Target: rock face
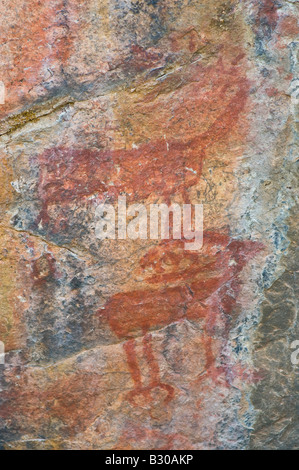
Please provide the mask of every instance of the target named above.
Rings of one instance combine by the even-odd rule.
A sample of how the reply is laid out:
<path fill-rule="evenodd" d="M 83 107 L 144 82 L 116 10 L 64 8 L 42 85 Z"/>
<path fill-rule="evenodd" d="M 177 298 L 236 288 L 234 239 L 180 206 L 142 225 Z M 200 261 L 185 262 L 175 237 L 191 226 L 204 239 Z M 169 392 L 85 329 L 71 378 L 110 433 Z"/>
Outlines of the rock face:
<path fill-rule="evenodd" d="M 299 337 L 297 310 L 298 278 L 297 226 L 298 166 L 298 1 L 269 0 L 82 0 L 41 2 L 36 0 L 3 0 L 1 20 L 1 80 L 5 87 L 5 98 L 0 105 L 0 246 L 0 339 L 5 345 L 5 364 L 0 366 L 0 445 L 5 449 L 299 449 L 298 366 L 292 345 Z M 95 210 L 102 201 L 116 204 L 120 195 L 126 196 L 128 204 L 204 204 L 204 237 L 202 250 L 186 251 L 183 240 L 99 240 L 95 235 Z"/>

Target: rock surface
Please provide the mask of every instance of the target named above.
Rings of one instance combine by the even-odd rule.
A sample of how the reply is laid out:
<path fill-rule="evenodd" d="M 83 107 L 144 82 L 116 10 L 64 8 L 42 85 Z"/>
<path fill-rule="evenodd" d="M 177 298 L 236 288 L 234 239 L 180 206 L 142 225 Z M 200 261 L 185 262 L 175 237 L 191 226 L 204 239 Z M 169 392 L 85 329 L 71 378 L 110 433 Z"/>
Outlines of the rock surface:
<path fill-rule="evenodd" d="M 50 0 L 2 0 L 0 78 L 5 86 L 5 103 L 0 105 L 0 246 L 0 340 L 5 344 L 5 365 L 0 365 L 0 446 L 5 449 L 299 449 L 298 405 L 298 365 L 291 363 L 292 343 L 299 338 L 297 309 L 298 289 L 297 213 L 298 179 L 298 2 L 273 0 Z M 95 209 L 103 200 L 115 205 L 119 195 L 126 195 L 128 203 L 188 203 L 204 205 L 204 242 L 202 251 L 186 251 L 182 240 L 98 240 L 95 235 Z"/>

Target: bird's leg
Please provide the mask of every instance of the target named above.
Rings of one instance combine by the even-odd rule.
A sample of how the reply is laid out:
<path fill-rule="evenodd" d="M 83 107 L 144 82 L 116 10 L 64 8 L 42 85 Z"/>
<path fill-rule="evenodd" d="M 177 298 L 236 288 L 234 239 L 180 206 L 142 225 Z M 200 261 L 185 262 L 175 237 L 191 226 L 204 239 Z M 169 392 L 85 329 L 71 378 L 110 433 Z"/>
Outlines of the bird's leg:
<path fill-rule="evenodd" d="M 143 348 L 144 356 L 148 364 L 150 376 L 149 385 L 147 386 L 142 384 L 142 377 L 136 353 L 136 344 L 135 340 L 130 340 L 124 343 L 124 349 L 126 353 L 128 365 L 132 379 L 134 383 L 134 389 L 128 394 L 129 401 L 136 405 L 135 398 L 136 396 L 141 395 L 145 397 L 148 401 L 152 401 L 150 394 L 153 389 L 158 388 L 165 390 L 167 393 L 165 403 L 170 402 L 174 396 L 174 388 L 167 384 L 161 382 L 160 377 L 160 371 L 158 363 L 154 355 L 151 342 L 152 340 L 152 335 L 146 333 L 143 339 Z"/>
<path fill-rule="evenodd" d="M 154 355 L 152 345 L 152 334 L 146 334 L 143 339 L 143 347 L 144 355 L 148 363 L 150 374 L 150 383 L 147 388 L 150 390 L 155 388 L 159 388 L 163 389 L 167 391 L 167 396 L 165 400 L 166 403 L 170 402 L 174 396 L 174 388 L 167 384 L 161 382 L 160 375 L 160 370 L 159 365 Z"/>
<path fill-rule="evenodd" d="M 129 399 L 132 400 L 135 394 L 140 392 L 142 388 L 142 379 L 140 370 L 135 349 L 136 344 L 135 340 L 131 340 L 124 343 L 123 347 L 125 351 L 127 357 L 127 361 L 132 379 L 134 383 L 134 389 L 129 395 Z"/>

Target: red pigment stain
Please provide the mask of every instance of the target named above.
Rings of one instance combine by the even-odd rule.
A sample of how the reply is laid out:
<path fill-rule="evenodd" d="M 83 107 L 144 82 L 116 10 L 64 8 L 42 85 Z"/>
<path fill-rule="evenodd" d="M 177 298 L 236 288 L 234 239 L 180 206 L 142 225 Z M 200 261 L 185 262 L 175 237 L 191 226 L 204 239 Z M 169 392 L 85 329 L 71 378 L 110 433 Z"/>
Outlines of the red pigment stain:
<path fill-rule="evenodd" d="M 42 158 L 44 164 L 41 168 L 39 187 L 39 195 L 43 203 L 43 209 L 39 218 L 44 224 L 49 222 L 48 210 L 51 205 L 67 204 L 95 193 L 99 193 L 114 202 L 121 193 L 127 193 L 129 202 L 136 200 L 140 201 L 157 194 L 167 199 L 174 194 L 185 192 L 185 180 L 189 179 L 190 185 L 198 179 L 190 176 L 184 167 L 189 164 L 193 164 L 198 172 L 201 173 L 202 159 L 195 156 L 193 147 L 177 143 L 170 144 L 170 148 L 168 153 L 165 140 L 144 145 L 139 149 L 113 151 L 73 150 L 58 148 L 47 151 Z M 184 152 L 186 156 L 183 162 L 181 157 Z"/>
<path fill-rule="evenodd" d="M 32 274 L 35 286 L 41 286 L 50 280 L 55 278 L 56 270 L 55 266 L 56 262 L 50 253 L 47 253 L 32 262 Z"/>
<path fill-rule="evenodd" d="M 137 44 L 131 45 L 131 52 L 129 56 L 124 65 L 124 70 L 129 69 L 132 73 L 132 69 L 139 73 L 157 66 L 162 65 L 163 54 L 158 51 L 150 49 L 145 49 Z"/>
<path fill-rule="evenodd" d="M 269 88 L 268 89 L 267 87 L 266 92 L 269 97 L 274 97 L 280 94 L 279 90 L 273 87 Z"/>
<path fill-rule="evenodd" d="M 37 432 L 41 433 L 52 428 L 53 421 L 58 423 L 58 433 L 64 432 L 67 437 L 74 436 L 79 430 L 84 430 L 94 422 L 96 409 L 100 406 L 106 406 L 104 381 L 102 374 L 95 372 L 80 372 L 68 374 L 55 373 L 44 376 L 29 368 L 20 374 L 20 370 L 12 369 L 9 374 L 12 386 L 9 390 L 5 390 L 2 395 L 3 402 L 0 406 L 0 418 L 9 420 L 16 416 L 21 416 L 19 431 L 24 433 Z M 40 402 L 47 405 L 39 406 Z M 99 399 L 103 394 L 103 400 Z"/>
<path fill-rule="evenodd" d="M 145 334 L 142 339 L 143 345 L 143 354 L 149 366 L 150 366 L 149 371 L 150 376 L 149 379 L 149 383 L 146 387 L 142 383 L 142 379 L 141 372 L 139 368 L 137 355 L 135 350 L 136 344 L 134 340 L 131 340 L 124 343 L 124 350 L 126 354 L 128 365 L 134 385 L 134 389 L 129 393 L 128 397 L 130 402 L 135 404 L 135 398 L 141 395 L 146 398 L 150 403 L 151 399 L 151 391 L 158 388 L 167 393 L 164 401 L 166 404 L 172 400 L 174 396 L 174 388 L 171 386 L 162 382 L 160 378 L 160 370 L 152 348 L 152 336 L 149 334 Z"/>
<path fill-rule="evenodd" d="M 279 32 L 280 36 L 287 37 L 291 37 L 295 36 L 299 34 L 299 29 L 298 18 L 295 16 L 286 16 L 281 19 L 279 26 Z"/>
<path fill-rule="evenodd" d="M 194 53 L 201 47 L 205 46 L 208 42 L 204 35 L 200 36 L 196 30 L 192 26 L 186 30 L 178 32 L 176 31 L 170 34 L 169 38 L 171 42 L 171 47 L 172 51 L 176 52 L 184 50 L 184 49 L 192 53 Z"/>
<path fill-rule="evenodd" d="M 11 5 L 11 13 L 12 21 L 2 24 L 3 34 L 3 43 L 8 42 L 10 50 L 8 67 L 1 79 L 7 84 L 7 95 L 6 104 L 1 107 L 0 116 L 4 116 L 13 109 L 26 104 L 28 97 L 33 98 L 37 97 L 34 87 L 39 86 L 47 80 L 52 80 L 51 76 L 57 79 L 61 80 L 63 76 L 63 68 L 71 54 L 74 40 L 74 35 L 78 27 L 77 23 L 70 18 L 76 14 L 77 0 L 71 6 L 62 0 L 55 0 L 51 2 L 41 2 L 37 0 L 21 0 L 16 13 Z M 18 20 L 20 14 L 22 21 L 17 22 L 17 36 L 14 19 Z M 14 42 L 9 41 L 10 36 L 15 38 Z M 42 92 L 46 93 L 46 89 L 42 88 Z"/>
<path fill-rule="evenodd" d="M 276 27 L 278 23 L 278 7 L 275 1 L 271 0 L 261 0 L 260 3 L 259 12 L 258 16 L 260 24 L 262 24 L 266 21 L 271 28 L 272 32 Z"/>
<path fill-rule="evenodd" d="M 211 378 L 216 380 L 217 376 L 224 372 L 222 368 L 216 369 L 213 351 L 213 337 L 216 327 L 224 324 L 224 336 L 227 335 L 241 287 L 238 277 L 244 267 L 263 247 L 258 243 L 250 241 L 233 240 L 228 235 L 215 232 L 207 232 L 204 237 L 204 249 L 200 252 L 185 252 L 184 241 L 165 241 L 148 253 L 140 262 L 145 282 L 149 284 L 149 288 L 115 295 L 108 301 L 104 308 L 97 313 L 101 322 L 107 322 L 118 338 L 125 341 L 124 348 L 135 388 L 128 398 L 132 401 L 133 396 L 140 394 L 148 395 L 152 389 L 159 387 L 167 391 L 166 403 L 173 398 L 175 390 L 160 381 L 159 368 L 152 349 L 152 337 L 149 332 L 183 320 L 204 320 L 204 333 L 203 346 L 206 353 L 206 369 Z M 142 335 L 144 344 L 143 355 L 147 362 L 150 370 L 150 385 L 145 387 L 141 384 L 142 380 L 135 349 L 135 338 Z"/>
<path fill-rule="evenodd" d="M 99 312 L 99 320 L 108 322 L 111 328 L 124 343 L 128 366 L 135 388 L 128 396 L 129 401 L 136 406 L 138 395 L 142 395 L 151 404 L 151 390 L 160 389 L 165 396 L 165 406 L 174 398 L 174 389 L 168 384 L 161 383 L 159 365 L 152 348 L 152 338 L 149 330 L 159 328 L 184 319 L 204 321 L 203 345 L 206 352 L 206 364 L 207 374 L 197 378 L 202 381 L 209 376 L 214 382 L 223 370 L 216 369 L 213 350 L 215 328 L 231 316 L 236 305 L 240 286 L 238 275 L 242 269 L 262 248 L 260 244 L 249 241 L 232 240 L 228 235 L 215 232 L 207 232 L 204 237 L 205 243 L 202 253 L 187 253 L 180 242 L 174 241 L 164 242 L 149 251 L 140 263 L 140 268 L 148 284 L 148 289 L 140 292 L 135 291 L 116 295 L 107 302 L 105 309 Z M 0 408 L 0 418 L 10 420 L 14 416 L 21 416 L 20 432 L 43 432 L 51 427 L 53 420 L 59 423 L 59 432 L 63 431 L 70 437 L 87 428 L 94 422 L 95 411 L 108 405 L 104 398 L 107 385 L 103 374 L 99 371 L 81 371 L 69 374 L 41 375 L 30 370 L 22 372 L 11 369 L 6 372 L 6 380 L 13 384 L 12 388 L 3 391 L 3 402 Z M 125 431 L 120 441 L 124 448 L 130 448 L 133 442 L 141 443 L 143 439 L 152 441 L 157 438 L 157 449 L 191 448 L 185 437 L 179 434 L 164 435 L 162 432 L 134 426 L 132 430 Z M 44 283 L 55 271 L 55 262 L 49 253 L 36 260 L 33 266 L 34 277 L 38 283 Z M 142 376 L 136 351 L 136 335 L 144 335 L 142 340 L 143 354 L 147 362 L 150 376 L 147 385 L 142 384 Z M 234 369 L 223 372 L 238 374 L 238 378 L 255 382 L 263 377 L 248 376 L 248 371 Z M 182 260 L 186 257 L 189 264 L 190 278 Z M 162 289 L 159 285 L 161 275 L 165 275 L 165 285 Z M 207 278 L 207 283 L 199 288 L 199 278 Z M 160 262 L 161 256 L 165 256 L 165 260 L 171 259 L 174 264 Z M 167 303 L 171 306 L 171 315 L 166 311 Z M 164 310 L 161 315 L 159 305 L 161 300 Z M 38 407 L 37 403 L 46 403 L 47 407 Z M 157 265 L 157 273 L 153 267 Z"/>

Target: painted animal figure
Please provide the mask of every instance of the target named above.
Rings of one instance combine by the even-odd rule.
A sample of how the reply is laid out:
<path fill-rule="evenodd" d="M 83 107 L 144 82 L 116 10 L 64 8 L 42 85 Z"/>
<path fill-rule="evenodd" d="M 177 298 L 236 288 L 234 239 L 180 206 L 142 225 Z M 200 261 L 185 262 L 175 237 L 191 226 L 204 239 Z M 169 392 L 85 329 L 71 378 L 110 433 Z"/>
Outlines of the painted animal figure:
<path fill-rule="evenodd" d="M 181 106 L 176 110 L 185 129 L 177 135 L 178 128 L 169 115 L 169 137 L 165 140 L 163 132 L 150 139 L 144 139 L 141 145 L 123 149 L 92 149 L 53 147 L 37 157 L 40 170 L 38 195 L 42 205 L 36 224 L 49 235 L 53 233 L 67 233 L 72 231 L 72 207 L 89 201 L 93 195 L 113 203 L 120 194 L 127 194 L 127 203 L 162 200 L 168 203 L 177 195 L 186 203 L 190 202 L 190 189 L 197 186 L 202 175 L 203 163 L 209 156 L 211 149 L 218 145 L 223 148 L 230 139 L 245 107 L 249 92 L 249 84 L 237 62 L 225 68 L 220 57 L 211 67 L 196 63 L 179 77 L 189 89 L 189 95 L 183 98 L 187 107 L 180 105 L 180 87 L 175 90 L 170 100 L 173 106 Z M 142 261 L 140 268 L 146 271 L 150 265 L 154 273 L 146 277 L 143 288 L 137 291 L 120 293 L 111 298 L 99 315 L 102 321 L 106 321 L 116 336 L 122 341 L 134 384 L 134 393 L 149 396 L 152 390 L 159 387 L 167 393 L 166 402 L 174 397 L 174 389 L 160 380 L 160 370 L 153 351 L 151 332 L 178 321 L 206 319 L 206 333 L 205 346 L 207 354 L 207 369 L 211 372 L 214 362 L 212 350 L 213 318 L 219 316 L 224 297 L 228 306 L 231 301 L 229 291 L 234 296 L 238 288 L 233 281 L 242 268 L 242 256 L 239 262 L 229 264 L 234 249 L 238 251 L 238 244 L 216 233 L 207 246 L 208 253 L 187 253 L 184 249 L 184 241 L 163 243 Z M 149 366 L 150 376 L 148 385 L 143 384 L 136 351 L 136 339 L 142 335 L 143 353 Z M 167 77 L 154 91 L 158 96 L 166 93 L 170 84 Z M 155 101 L 154 96 L 144 96 L 141 106 Z M 167 263 L 171 268 L 170 272 L 158 261 L 168 256 Z M 187 115 L 192 113 L 194 127 L 190 130 Z M 149 121 L 153 120 L 153 109 L 149 108 Z M 220 247 L 214 254 L 213 243 Z M 219 289 L 223 289 L 223 295 L 218 297 Z M 223 267 L 219 272 L 218 263 Z M 210 306 L 212 300 L 216 306 Z"/>
<path fill-rule="evenodd" d="M 219 144 L 223 145 L 230 137 L 245 107 L 248 96 L 248 82 L 236 67 L 232 66 L 226 70 L 220 58 L 214 67 L 204 67 L 198 64 L 194 64 L 192 73 L 185 76 L 186 84 L 190 83 L 193 97 L 188 99 L 187 108 L 177 109 L 178 114 L 183 113 L 181 118 L 186 128 L 178 137 L 176 127 L 172 130 L 170 116 L 169 133 L 175 137 L 157 136 L 137 147 L 122 149 L 95 149 L 56 147 L 50 148 L 37 157 L 37 164 L 40 169 L 38 189 L 38 197 L 43 204 L 36 224 L 42 226 L 48 232 L 59 232 L 70 229 L 67 219 L 70 206 L 89 200 L 90 196 L 97 194 L 104 201 L 115 202 L 120 194 L 126 194 L 128 203 L 161 200 L 168 203 L 176 196 L 181 197 L 185 203 L 189 203 L 189 190 L 200 182 L 204 160 L 209 157 L 209 149 Z M 193 121 L 198 124 L 198 128 L 189 130 L 185 114 L 192 114 Z M 173 96 L 173 107 L 180 101 L 177 96 L 178 90 Z M 202 88 L 212 88 L 206 95 L 202 95 Z M 153 110 L 149 112 L 149 120 L 153 119 Z"/>
<path fill-rule="evenodd" d="M 160 388 L 166 391 L 166 404 L 174 397 L 174 387 L 161 382 L 159 366 L 152 345 L 152 331 L 158 330 L 177 322 L 187 321 L 204 322 L 204 332 L 203 345 L 206 356 L 205 371 L 214 379 L 224 371 L 217 367 L 213 353 L 213 341 L 216 326 L 220 326 L 225 333 L 237 302 L 239 288 L 238 276 L 246 264 L 261 248 L 259 244 L 249 241 L 231 240 L 228 235 L 215 232 L 207 232 L 204 237 L 204 248 L 202 252 L 184 252 L 184 241 L 166 241 L 153 249 L 140 261 L 140 269 L 144 276 L 144 289 L 120 293 L 113 296 L 97 314 L 101 322 L 107 322 L 119 340 L 124 341 L 123 347 L 127 358 L 128 365 L 134 384 L 134 389 L 129 395 L 130 400 L 141 394 L 149 399 L 153 389 Z M 150 374 L 148 386 L 142 383 L 142 376 L 136 351 L 137 339 L 142 336 L 143 352 Z"/>

